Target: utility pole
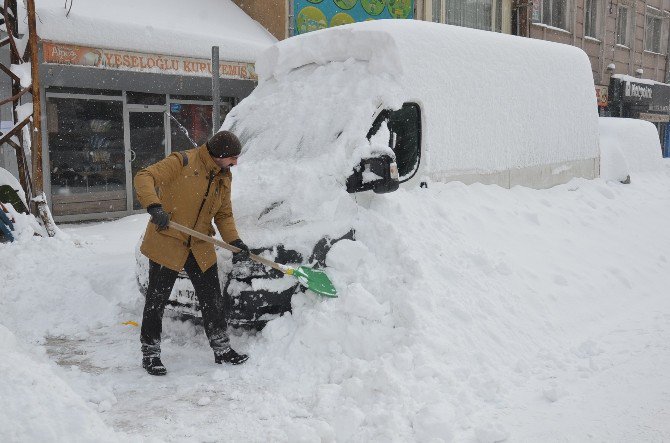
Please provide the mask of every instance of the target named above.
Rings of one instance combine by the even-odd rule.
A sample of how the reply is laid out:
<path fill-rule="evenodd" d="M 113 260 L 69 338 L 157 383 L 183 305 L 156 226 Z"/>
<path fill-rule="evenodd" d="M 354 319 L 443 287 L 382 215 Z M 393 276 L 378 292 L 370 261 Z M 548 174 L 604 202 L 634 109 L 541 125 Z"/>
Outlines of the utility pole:
<path fill-rule="evenodd" d="M 219 71 L 220 67 L 219 56 L 219 46 L 212 46 L 212 100 L 213 104 L 212 115 L 212 134 L 218 132 L 221 126 L 220 115 L 220 90 Z"/>

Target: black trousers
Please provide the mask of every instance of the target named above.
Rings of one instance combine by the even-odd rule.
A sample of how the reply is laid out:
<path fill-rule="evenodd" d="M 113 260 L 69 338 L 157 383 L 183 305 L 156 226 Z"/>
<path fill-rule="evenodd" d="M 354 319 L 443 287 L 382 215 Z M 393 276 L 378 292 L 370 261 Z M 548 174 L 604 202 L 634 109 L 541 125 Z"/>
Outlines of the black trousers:
<path fill-rule="evenodd" d="M 201 271 L 193 255 L 189 254 L 184 269 L 188 275 L 194 287 L 196 296 L 199 302 L 206 334 L 215 353 L 225 352 L 229 347 L 229 338 L 227 334 L 227 325 L 222 307 L 223 303 L 218 275 L 218 268 L 216 264 L 204 272 Z M 140 338 L 143 356 L 151 357 L 160 356 L 160 350 L 162 327 L 162 319 L 165 307 L 179 273 L 150 260 L 149 281 L 143 315 Z"/>

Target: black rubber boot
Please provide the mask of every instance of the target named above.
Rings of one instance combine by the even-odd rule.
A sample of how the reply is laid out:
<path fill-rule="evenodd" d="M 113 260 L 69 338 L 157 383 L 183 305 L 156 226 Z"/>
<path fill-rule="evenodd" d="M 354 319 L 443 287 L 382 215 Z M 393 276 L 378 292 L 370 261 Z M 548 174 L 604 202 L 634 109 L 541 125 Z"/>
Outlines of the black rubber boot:
<path fill-rule="evenodd" d="M 231 348 L 229 348 L 223 352 L 215 352 L 215 363 L 219 364 L 226 363 L 237 365 L 244 363 L 248 359 L 248 355 L 244 354 L 239 354 Z"/>
<path fill-rule="evenodd" d="M 143 357 L 142 361 L 142 365 L 149 375 L 159 376 L 166 375 L 166 368 L 162 363 L 159 357 Z"/>

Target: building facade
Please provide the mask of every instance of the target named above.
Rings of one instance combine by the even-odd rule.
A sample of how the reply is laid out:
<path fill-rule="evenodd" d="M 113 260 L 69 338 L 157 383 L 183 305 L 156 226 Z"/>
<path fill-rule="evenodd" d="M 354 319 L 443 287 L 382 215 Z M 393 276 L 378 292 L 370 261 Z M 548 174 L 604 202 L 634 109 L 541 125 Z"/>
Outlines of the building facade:
<path fill-rule="evenodd" d="M 599 87 L 600 93 L 605 100 L 611 75 L 622 74 L 667 83 L 669 75 L 667 55 L 670 23 L 670 0 L 412 0 L 405 0 L 403 7 L 411 8 L 411 14 L 401 18 L 412 18 L 522 36 L 578 46 L 586 52 L 591 62 L 595 85 Z M 377 3 L 388 6 L 388 0 L 322 0 L 318 2 L 305 0 L 233 0 L 247 13 L 280 40 L 301 33 L 296 25 L 305 3 L 310 4 L 312 8 L 327 11 L 330 7 L 346 13 L 340 6 L 350 4 L 352 12 L 366 4 Z M 352 14 L 354 22 L 369 19 Z M 320 27 L 332 26 L 332 22 L 325 20 Z M 387 18 L 383 13 L 368 18 Z"/>

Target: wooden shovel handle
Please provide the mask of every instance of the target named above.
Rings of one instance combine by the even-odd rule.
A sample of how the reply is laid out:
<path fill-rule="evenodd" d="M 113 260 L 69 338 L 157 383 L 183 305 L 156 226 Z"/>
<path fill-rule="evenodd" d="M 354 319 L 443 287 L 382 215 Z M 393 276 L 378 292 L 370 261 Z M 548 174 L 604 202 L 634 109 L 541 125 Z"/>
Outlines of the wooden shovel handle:
<path fill-rule="evenodd" d="M 170 220 L 169 227 L 177 230 L 199 239 L 221 247 L 235 253 L 239 252 L 242 250 L 223 241 L 206 235 L 174 222 Z M 287 273 L 288 267 L 276 263 L 254 254 L 250 253 L 249 255 L 251 259 L 277 270 L 283 273 Z"/>

